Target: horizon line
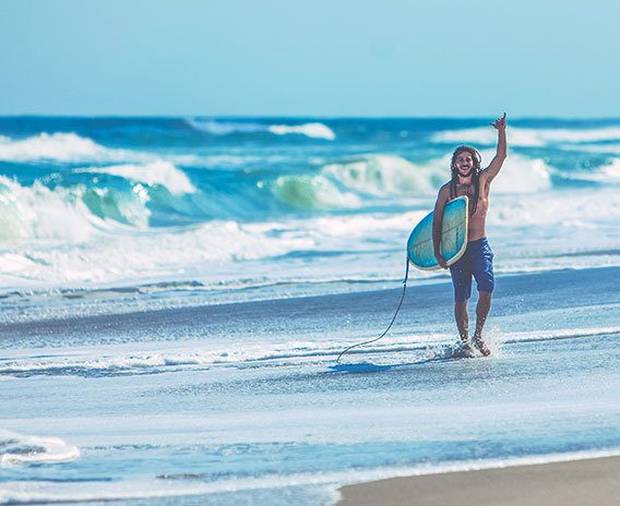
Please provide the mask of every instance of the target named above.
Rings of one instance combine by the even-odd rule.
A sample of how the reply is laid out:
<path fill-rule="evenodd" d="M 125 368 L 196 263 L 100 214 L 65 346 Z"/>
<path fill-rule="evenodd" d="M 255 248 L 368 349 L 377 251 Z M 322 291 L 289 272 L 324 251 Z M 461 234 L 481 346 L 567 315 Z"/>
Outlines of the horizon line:
<path fill-rule="evenodd" d="M 449 120 L 483 120 L 494 117 L 494 115 L 457 115 L 453 116 L 441 115 L 434 116 L 430 115 L 341 115 L 287 115 L 269 114 L 265 115 L 255 114 L 240 115 L 236 114 L 229 115 L 223 114 L 122 114 L 115 113 L 107 114 L 76 114 L 22 113 L 8 114 L 0 113 L 0 118 L 66 118 L 89 119 L 181 119 L 189 118 L 216 119 L 283 119 L 350 120 L 404 120 L 409 119 L 432 120 L 444 119 Z M 620 120 L 620 116 L 560 116 L 546 115 L 534 116 L 530 115 L 516 116 L 507 115 L 510 120 L 550 120 L 554 119 L 569 120 Z"/>

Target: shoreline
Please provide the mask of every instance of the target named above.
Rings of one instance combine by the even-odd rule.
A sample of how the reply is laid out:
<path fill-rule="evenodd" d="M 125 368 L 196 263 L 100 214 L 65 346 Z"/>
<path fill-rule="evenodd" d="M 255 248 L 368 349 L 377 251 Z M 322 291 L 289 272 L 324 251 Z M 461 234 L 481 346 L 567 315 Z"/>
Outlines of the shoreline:
<path fill-rule="evenodd" d="M 124 342 L 122 335 L 129 329 L 139 329 L 155 341 L 177 341 L 178 327 L 183 326 L 186 339 L 202 339 L 206 336 L 229 338 L 232 332 L 237 335 L 271 336 L 285 324 L 289 333 L 304 332 L 305 338 L 313 338 L 339 329 L 343 345 L 376 333 L 393 316 L 402 288 L 395 287 L 387 289 L 350 292 L 214 304 L 198 299 L 195 304 L 168 306 L 167 302 L 145 299 L 135 307 L 128 308 L 123 298 L 109 307 L 90 305 L 73 307 L 74 298 L 66 304 L 45 306 L 37 301 L 28 308 L 24 304 L 3 306 L 5 321 L 0 321 L 0 340 L 5 347 L 29 347 L 28 342 L 35 344 L 54 338 L 60 340 L 70 339 L 72 346 L 98 341 L 105 334 L 106 343 Z M 593 305 L 620 303 L 620 288 L 617 283 L 620 267 L 571 270 L 500 276 L 494 294 L 491 318 L 496 322 L 533 307 L 537 312 L 566 310 Z M 447 282 L 409 286 L 392 335 L 421 332 L 453 331 L 453 294 L 451 285 Z M 566 315 L 561 320 L 568 326 L 578 326 L 565 321 Z"/>
<path fill-rule="evenodd" d="M 428 506 L 528 506 L 534 503 L 549 506 L 574 506 L 615 504 L 620 501 L 618 486 L 620 482 L 620 456 L 610 456 L 567 461 L 475 470 L 460 471 L 435 474 L 382 479 L 344 486 L 338 489 L 340 496 L 336 506 L 368 506 L 380 504 L 386 506 L 406 504 Z"/>

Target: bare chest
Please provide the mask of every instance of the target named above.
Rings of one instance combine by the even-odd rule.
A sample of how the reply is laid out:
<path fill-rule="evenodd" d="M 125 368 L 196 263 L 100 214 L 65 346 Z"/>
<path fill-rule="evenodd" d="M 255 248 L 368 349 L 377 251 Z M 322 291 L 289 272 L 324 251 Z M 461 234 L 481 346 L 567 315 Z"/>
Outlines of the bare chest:
<path fill-rule="evenodd" d="M 477 197 L 477 202 L 475 202 L 476 196 L 476 190 L 473 184 L 471 185 L 457 185 L 456 190 L 456 196 L 467 196 L 469 200 L 470 213 L 475 210 L 474 216 L 478 216 L 482 217 L 486 216 L 488 208 L 488 196 L 481 184 Z"/>

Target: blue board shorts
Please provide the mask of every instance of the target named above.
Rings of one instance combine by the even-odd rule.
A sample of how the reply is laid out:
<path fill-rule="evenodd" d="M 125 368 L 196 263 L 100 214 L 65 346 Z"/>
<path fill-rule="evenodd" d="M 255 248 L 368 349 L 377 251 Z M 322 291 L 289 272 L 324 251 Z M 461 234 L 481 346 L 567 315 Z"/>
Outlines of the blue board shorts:
<path fill-rule="evenodd" d="M 491 293 L 494 287 L 493 259 L 494 255 L 486 237 L 477 240 L 468 242 L 465 252 L 461 258 L 454 264 L 450 268 L 451 275 L 454 288 L 455 301 L 460 302 L 468 300 L 471 294 L 472 275 L 476 280 L 478 292 L 484 291 Z"/>

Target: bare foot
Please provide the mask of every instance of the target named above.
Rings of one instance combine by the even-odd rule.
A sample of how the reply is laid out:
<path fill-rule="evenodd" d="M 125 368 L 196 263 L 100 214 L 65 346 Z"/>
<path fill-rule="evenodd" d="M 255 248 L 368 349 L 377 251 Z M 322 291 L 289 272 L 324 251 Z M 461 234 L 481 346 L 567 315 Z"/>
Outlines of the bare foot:
<path fill-rule="evenodd" d="M 489 356 L 491 353 L 491 351 L 481 337 L 477 336 L 479 337 L 474 337 L 473 341 L 476 348 L 485 356 Z"/>
<path fill-rule="evenodd" d="M 475 357 L 475 354 L 473 349 L 469 343 L 467 339 L 461 339 L 460 347 L 460 351 L 463 357 L 467 358 L 471 358 Z"/>

